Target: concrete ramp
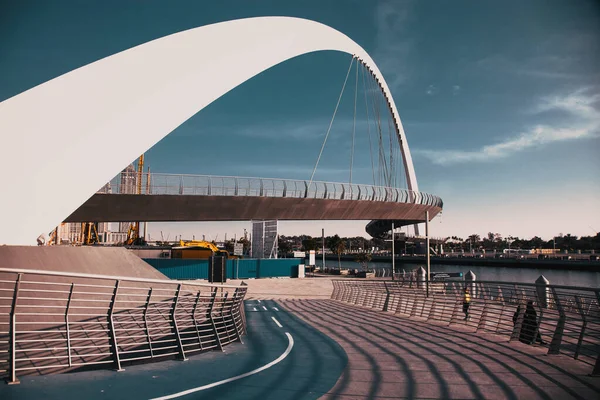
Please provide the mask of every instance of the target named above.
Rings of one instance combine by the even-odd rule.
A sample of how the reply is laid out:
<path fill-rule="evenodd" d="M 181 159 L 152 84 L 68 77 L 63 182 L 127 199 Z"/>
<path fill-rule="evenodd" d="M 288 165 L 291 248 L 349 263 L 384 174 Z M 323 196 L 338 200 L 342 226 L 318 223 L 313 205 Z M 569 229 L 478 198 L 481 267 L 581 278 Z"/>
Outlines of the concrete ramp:
<path fill-rule="evenodd" d="M 0 246 L 0 268 L 28 269 L 61 272 L 74 272 L 101 275 L 130 277 L 152 279 L 169 279 L 125 248 L 117 247 L 82 247 L 60 246 Z"/>

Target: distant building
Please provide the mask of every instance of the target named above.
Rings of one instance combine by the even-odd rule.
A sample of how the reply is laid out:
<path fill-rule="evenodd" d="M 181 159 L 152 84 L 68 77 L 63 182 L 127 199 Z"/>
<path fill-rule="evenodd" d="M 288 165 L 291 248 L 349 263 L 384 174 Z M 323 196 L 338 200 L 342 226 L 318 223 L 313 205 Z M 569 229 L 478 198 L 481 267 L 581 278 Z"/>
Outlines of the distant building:
<path fill-rule="evenodd" d="M 119 193 L 124 194 L 137 194 L 137 173 L 133 164 L 129 164 L 121 173 L 120 176 L 120 180 Z M 129 231 L 130 226 L 133 222 L 119 222 L 119 227 L 118 232 L 125 233 Z"/>
<path fill-rule="evenodd" d="M 252 258 L 277 258 L 278 248 L 278 224 L 277 220 L 271 220 L 267 221 L 252 221 L 251 254 Z"/>

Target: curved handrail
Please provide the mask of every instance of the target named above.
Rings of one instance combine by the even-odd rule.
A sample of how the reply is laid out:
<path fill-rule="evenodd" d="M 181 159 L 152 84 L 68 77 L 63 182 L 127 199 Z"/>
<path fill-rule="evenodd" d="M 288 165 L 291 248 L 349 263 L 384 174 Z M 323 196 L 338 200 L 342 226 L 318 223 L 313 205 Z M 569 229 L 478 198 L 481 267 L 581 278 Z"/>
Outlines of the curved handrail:
<path fill-rule="evenodd" d="M 443 203 L 440 197 L 427 193 L 398 188 L 360 184 L 351 184 L 335 182 L 315 181 L 310 185 L 304 180 L 252 177 L 198 175 L 184 174 L 142 173 L 142 191 L 138 192 L 138 174 L 134 172 L 122 172 L 100 189 L 97 193 L 102 194 L 180 195 L 233 196 L 330 199 L 364 201 L 381 201 L 385 202 L 418 204 L 432 206 L 443 207 Z"/>

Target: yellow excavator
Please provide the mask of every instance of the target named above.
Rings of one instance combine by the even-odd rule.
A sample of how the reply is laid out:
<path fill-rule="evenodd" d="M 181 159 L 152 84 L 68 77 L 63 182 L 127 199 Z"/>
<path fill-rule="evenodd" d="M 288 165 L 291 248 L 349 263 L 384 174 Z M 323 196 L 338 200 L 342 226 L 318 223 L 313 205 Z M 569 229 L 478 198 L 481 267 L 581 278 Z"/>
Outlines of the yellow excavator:
<path fill-rule="evenodd" d="M 193 241 L 187 241 L 179 240 L 179 246 L 172 249 L 172 258 L 183 258 L 206 259 L 212 256 L 224 256 L 227 258 L 235 259 L 240 257 L 234 255 L 230 255 L 226 250 L 220 249 L 212 242 L 191 240 Z"/>

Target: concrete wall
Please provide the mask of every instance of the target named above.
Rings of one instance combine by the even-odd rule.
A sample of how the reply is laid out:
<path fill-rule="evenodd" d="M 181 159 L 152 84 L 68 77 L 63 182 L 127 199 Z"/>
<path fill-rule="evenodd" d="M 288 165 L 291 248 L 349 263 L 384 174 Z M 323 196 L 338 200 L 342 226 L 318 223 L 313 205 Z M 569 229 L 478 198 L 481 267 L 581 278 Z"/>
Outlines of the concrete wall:
<path fill-rule="evenodd" d="M 297 266 L 304 261 L 300 259 L 242 259 L 238 260 L 227 260 L 226 271 L 227 279 L 269 278 L 274 277 L 297 277 Z M 208 260 L 194 259 L 145 259 L 145 261 L 154 267 L 161 273 L 172 279 L 182 280 L 195 279 L 208 279 Z"/>
<path fill-rule="evenodd" d="M 0 268 L 8 268 L 83 273 L 99 275 L 131 277 L 155 279 L 165 279 L 165 276 L 125 248 L 117 247 L 83 246 L 79 247 L 69 246 L 0 246 Z"/>

